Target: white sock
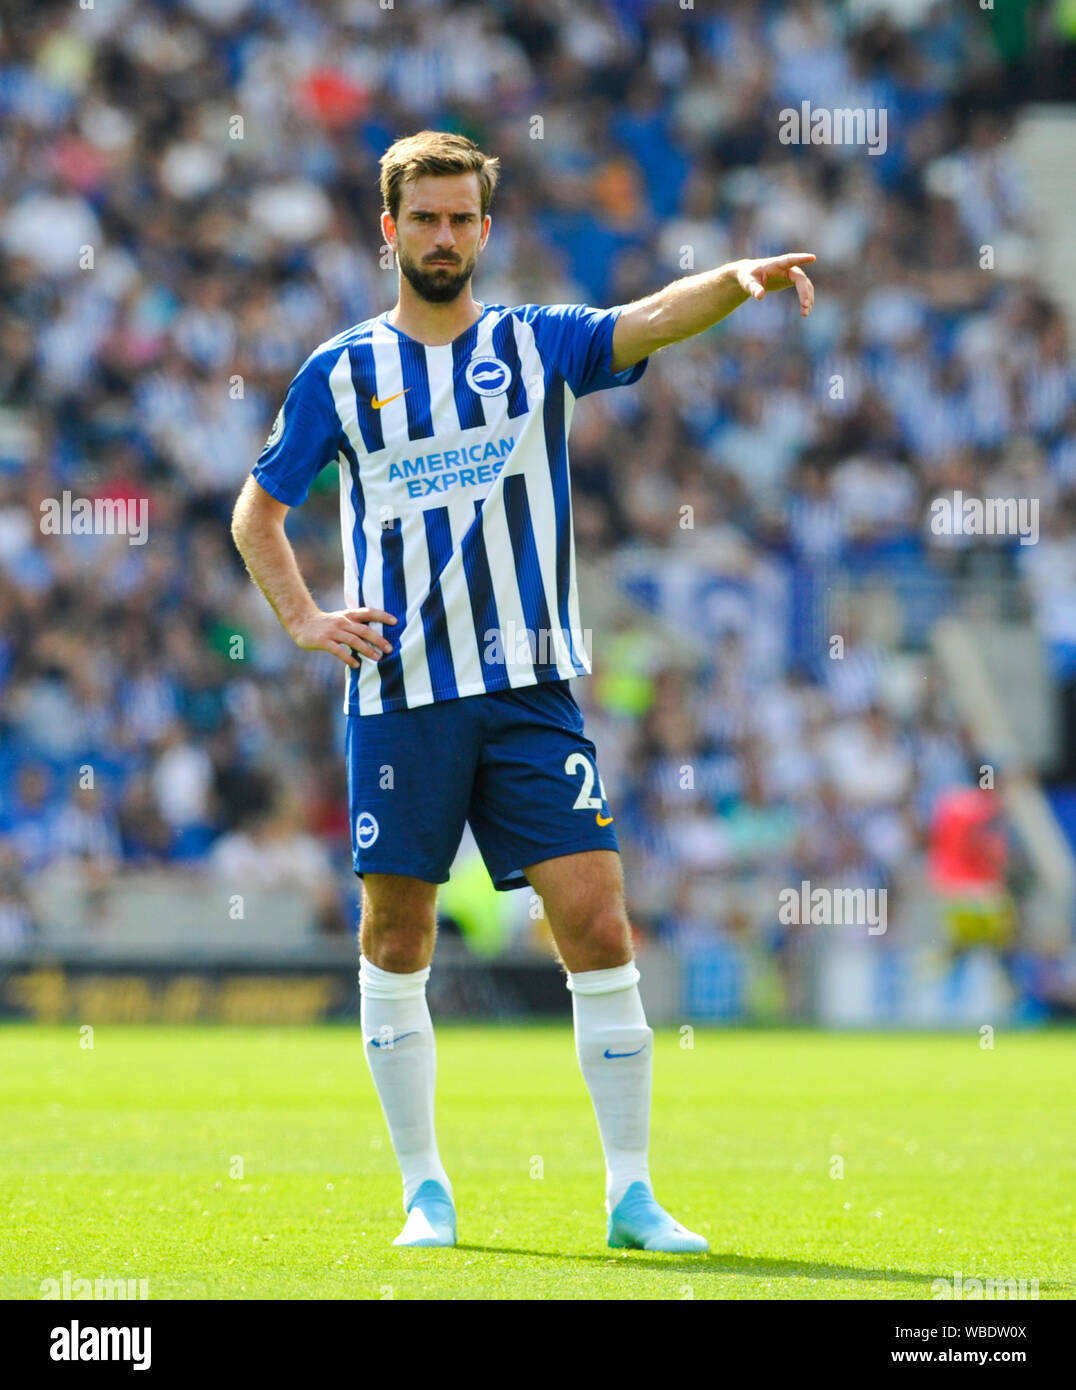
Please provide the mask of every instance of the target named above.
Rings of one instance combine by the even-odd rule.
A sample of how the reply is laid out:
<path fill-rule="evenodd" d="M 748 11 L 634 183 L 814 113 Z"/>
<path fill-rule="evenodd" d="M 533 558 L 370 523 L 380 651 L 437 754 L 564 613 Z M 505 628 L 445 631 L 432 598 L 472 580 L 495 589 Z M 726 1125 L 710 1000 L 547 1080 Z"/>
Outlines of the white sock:
<path fill-rule="evenodd" d="M 577 1055 L 595 1109 L 606 1162 L 606 1208 L 610 1213 L 634 1181 L 643 1181 L 649 1188 L 648 1150 L 653 1032 L 648 1026 L 637 986 L 640 973 L 632 961 L 620 967 L 568 974 L 568 987 L 572 992 Z"/>
<path fill-rule="evenodd" d="M 434 1111 L 436 1052 L 432 1022 L 424 992 L 431 967 L 405 974 L 384 971 L 360 955 L 361 1025 L 367 1059 L 389 1130 L 391 1141 L 403 1178 L 405 1211 L 423 1182 L 430 1178 L 441 1183 L 451 1197 L 453 1191 L 440 1159 L 435 1136 Z"/>

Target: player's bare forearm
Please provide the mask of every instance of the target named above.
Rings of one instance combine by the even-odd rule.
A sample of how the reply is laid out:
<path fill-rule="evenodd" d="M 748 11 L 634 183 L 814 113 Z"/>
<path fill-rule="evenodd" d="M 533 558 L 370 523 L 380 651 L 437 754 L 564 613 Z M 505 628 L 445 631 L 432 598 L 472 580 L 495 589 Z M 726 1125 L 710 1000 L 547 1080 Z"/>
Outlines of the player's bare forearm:
<path fill-rule="evenodd" d="M 283 525 L 289 507 L 273 499 L 252 476 L 247 480 L 234 508 L 231 531 L 233 538 L 252 579 L 271 606 L 282 626 L 301 649 L 327 651 L 354 669 L 360 665 L 352 650 L 375 660 L 392 649 L 390 643 L 370 627 L 369 623 L 397 622 L 396 618 L 381 610 L 366 608 L 326 613 L 319 609 L 304 581 Z"/>
<path fill-rule="evenodd" d="M 284 517 L 288 509 L 267 495 L 251 476 L 247 481 L 237 501 L 232 518 L 232 536 L 250 575 L 269 603 L 284 628 L 291 636 L 302 622 L 319 611 L 300 573 L 295 556 L 284 529 Z"/>
<path fill-rule="evenodd" d="M 814 289 L 802 266 L 815 260 L 813 253 L 790 253 L 776 257 L 732 262 L 710 271 L 676 280 L 648 297 L 625 306 L 618 317 L 613 331 L 611 370 L 618 373 L 659 349 L 708 329 L 751 298 L 759 300 L 769 291 L 796 288 L 802 315 L 807 316 L 814 301 Z"/>

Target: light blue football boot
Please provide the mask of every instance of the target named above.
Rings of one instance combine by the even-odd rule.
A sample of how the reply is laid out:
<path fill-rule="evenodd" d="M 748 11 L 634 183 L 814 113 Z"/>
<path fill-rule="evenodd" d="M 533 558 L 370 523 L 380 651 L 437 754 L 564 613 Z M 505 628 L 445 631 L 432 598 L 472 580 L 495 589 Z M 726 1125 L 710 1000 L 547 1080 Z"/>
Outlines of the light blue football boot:
<path fill-rule="evenodd" d="M 673 1253 L 704 1253 L 710 1248 L 706 1238 L 688 1230 L 670 1216 L 656 1201 L 651 1190 L 642 1181 L 635 1181 L 628 1189 L 609 1217 L 607 1242 L 610 1247 Z"/>
<path fill-rule="evenodd" d="M 394 1239 L 393 1246 L 430 1247 L 454 1247 L 457 1239 L 456 1216 L 452 1200 L 442 1185 L 434 1180 L 427 1180 L 422 1183 L 407 1209 L 407 1220 L 401 1234 Z"/>

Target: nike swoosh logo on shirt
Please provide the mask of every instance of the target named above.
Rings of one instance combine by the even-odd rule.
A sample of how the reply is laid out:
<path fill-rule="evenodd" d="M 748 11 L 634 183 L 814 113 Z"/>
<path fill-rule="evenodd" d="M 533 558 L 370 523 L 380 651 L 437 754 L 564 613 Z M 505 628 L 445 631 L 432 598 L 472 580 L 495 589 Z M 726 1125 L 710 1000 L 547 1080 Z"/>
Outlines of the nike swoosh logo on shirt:
<path fill-rule="evenodd" d="M 384 406 L 407 393 L 412 388 L 404 388 L 406 389 L 391 397 L 380 400 L 375 394 L 371 399 L 371 405 L 374 410 L 379 410 Z"/>
<path fill-rule="evenodd" d="M 612 1052 L 608 1048 L 604 1051 L 603 1056 L 608 1059 L 613 1059 L 631 1057 L 639 1054 L 645 1049 L 646 1043 L 641 1047 L 633 1052 L 619 1053 Z"/>
<path fill-rule="evenodd" d="M 604 817 L 599 813 L 596 814 L 596 821 L 598 825 L 603 827 L 613 822 L 613 816 Z"/>

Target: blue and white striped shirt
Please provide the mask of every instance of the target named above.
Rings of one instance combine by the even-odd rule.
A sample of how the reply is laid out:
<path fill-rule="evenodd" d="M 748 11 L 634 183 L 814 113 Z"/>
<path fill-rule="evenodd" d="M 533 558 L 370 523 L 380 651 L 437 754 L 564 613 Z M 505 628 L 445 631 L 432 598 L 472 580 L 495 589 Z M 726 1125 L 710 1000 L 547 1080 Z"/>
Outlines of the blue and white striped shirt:
<path fill-rule="evenodd" d="M 612 331 L 620 309 L 599 310 L 580 305 L 483 306 L 480 319 L 450 344 L 427 347 L 391 326 L 381 313 L 317 347 L 298 372 L 254 470 L 256 481 L 288 507 L 302 504 L 317 473 L 338 461 L 346 606 L 384 608 L 399 620 L 384 629 L 394 651 L 348 672 L 344 709 L 351 714 L 373 714 L 590 673 L 578 606 L 567 441 L 575 400 L 591 391 L 637 382 L 647 360 L 617 375 L 610 373 Z"/>

